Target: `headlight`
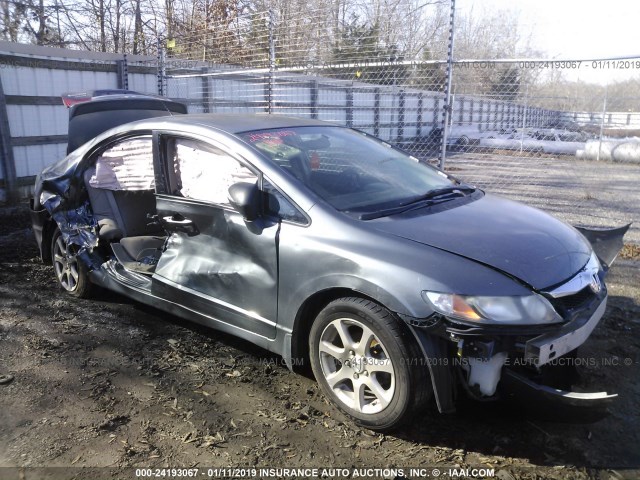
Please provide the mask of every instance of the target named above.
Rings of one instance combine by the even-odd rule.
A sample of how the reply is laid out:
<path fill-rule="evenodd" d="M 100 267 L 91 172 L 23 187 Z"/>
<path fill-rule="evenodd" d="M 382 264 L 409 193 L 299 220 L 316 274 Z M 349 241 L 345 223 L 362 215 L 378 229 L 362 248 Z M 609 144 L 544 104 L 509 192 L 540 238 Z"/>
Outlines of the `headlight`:
<path fill-rule="evenodd" d="M 596 273 L 601 269 L 601 265 L 599 260 L 597 256 L 593 250 L 590 256 L 590 258 L 586 265 L 585 264 L 584 270 Z"/>
<path fill-rule="evenodd" d="M 438 312 L 446 316 L 453 317 L 472 322 L 494 324 L 521 324 L 526 325 L 560 323 L 562 319 L 547 300 L 542 296 L 535 294 L 524 296 L 466 296 L 454 294 L 423 291 L 421 296 Z"/>

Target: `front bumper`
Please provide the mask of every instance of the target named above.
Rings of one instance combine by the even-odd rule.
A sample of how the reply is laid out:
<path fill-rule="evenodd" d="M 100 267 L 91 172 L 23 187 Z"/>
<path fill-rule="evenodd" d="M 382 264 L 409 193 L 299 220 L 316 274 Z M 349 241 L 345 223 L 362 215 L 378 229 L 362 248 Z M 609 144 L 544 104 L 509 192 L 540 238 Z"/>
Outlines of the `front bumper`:
<path fill-rule="evenodd" d="M 564 312 L 567 321 L 561 325 L 506 327 L 461 325 L 443 317 L 431 322 L 413 325 L 413 329 L 425 352 L 429 353 L 429 345 L 440 344 L 438 349 L 431 348 L 431 355 L 426 354 L 432 375 L 433 386 L 440 412 L 454 411 L 453 401 L 455 394 L 447 389 L 461 387 L 472 397 L 482 400 L 496 400 L 502 398 L 516 400 L 522 407 L 540 409 L 546 412 L 562 412 L 569 418 L 569 409 L 584 421 L 600 418 L 606 413 L 606 407 L 616 396 L 605 392 L 589 393 L 572 392 L 572 386 L 577 378 L 576 362 L 570 362 L 576 349 L 586 341 L 602 318 L 607 305 L 607 292 L 604 283 L 602 290 Z M 441 380 L 453 376 L 460 381 L 447 383 Z M 436 368 L 432 365 L 441 365 L 448 361 L 450 365 Z M 438 357 L 434 358 L 434 352 L 440 352 Z M 571 367 L 565 367 L 568 359 Z"/>
<path fill-rule="evenodd" d="M 593 392 L 587 393 L 564 390 L 537 383 L 526 376 L 509 369 L 504 369 L 500 385 L 500 390 L 502 397 L 522 407 L 528 411 L 543 417 L 548 420 L 558 420 L 566 423 L 575 422 L 591 422 L 599 420 L 608 414 L 607 407 L 617 398 L 617 394 L 609 394 L 605 392 Z"/>
<path fill-rule="evenodd" d="M 526 342 L 524 354 L 525 361 L 532 362 L 539 366 L 546 364 L 555 358 L 558 358 L 576 349 L 585 342 L 600 321 L 606 309 L 607 298 L 606 295 L 591 316 L 578 318 L 569 322 L 561 327 L 559 331 L 550 332 L 539 336 Z"/>

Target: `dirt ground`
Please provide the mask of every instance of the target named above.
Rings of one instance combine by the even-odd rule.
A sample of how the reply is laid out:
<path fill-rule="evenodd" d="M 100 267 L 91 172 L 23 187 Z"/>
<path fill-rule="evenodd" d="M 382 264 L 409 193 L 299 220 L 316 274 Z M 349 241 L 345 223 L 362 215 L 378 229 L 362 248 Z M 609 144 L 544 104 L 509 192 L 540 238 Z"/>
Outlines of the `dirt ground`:
<path fill-rule="evenodd" d="M 51 266 L 41 265 L 30 228 L 26 207 L 0 209 L 0 374 L 12 374 L 15 380 L 0 387 L 0 467 L 195 467 L 417 467 L 495 467 L 497 478 L 600 479 L 636 478 L 640 476 L 640 261 L 622 257 L 611 270 L 609 279 L 610 301 L 604 319 L 580 353 L 580 357 L 597 361 L 581 368 L 582 387 L 619 393 L 608 417 L 594 424 L 570 424 L 531 417 L 508 405 L 462 402 L 457 415 L 441 416 L 432 408 L 400 433 L 383 435 L 355 427 L 326 402 L 312 379 L 288 371 L 278 357 L 238 339 L 206 329 L 106 292 L 97 300 L 76 300 L 66 295 L 55 283 Z"/>

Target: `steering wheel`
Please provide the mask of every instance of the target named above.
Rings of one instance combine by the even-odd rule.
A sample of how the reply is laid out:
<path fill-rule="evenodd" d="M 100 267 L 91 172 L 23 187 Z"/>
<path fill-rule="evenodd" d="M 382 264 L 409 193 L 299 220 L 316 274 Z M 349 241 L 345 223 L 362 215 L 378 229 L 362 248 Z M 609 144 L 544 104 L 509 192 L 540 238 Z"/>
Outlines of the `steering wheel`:
<path fill-rule="evenodd" d="M 361 176 L 359 172 L 352 168 L 348 168 L 343 171 L 341 175 L 341 182 L 343 185 L 351 190 L 356 190 L 360 189 L 361 185 Z"/>

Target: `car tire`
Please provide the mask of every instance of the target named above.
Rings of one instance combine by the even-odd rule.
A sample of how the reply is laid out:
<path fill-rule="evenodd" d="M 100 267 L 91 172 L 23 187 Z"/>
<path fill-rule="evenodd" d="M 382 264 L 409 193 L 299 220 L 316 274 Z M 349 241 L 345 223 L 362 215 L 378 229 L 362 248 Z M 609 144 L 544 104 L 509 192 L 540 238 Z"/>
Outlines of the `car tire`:
<path fill-rule="evenodd" d="M 386 309 L 373 301 L 357 297 L 337 299 L 330 303 L 318 314 L 311 328 L 309 343 L 312 370 L 324 394 L 348 417 L 360 426 L 380 431 L 387 431 L 399 426 L 425 405 L 432 392 L 428 369 L 422 360 L 423 356 L 407 325 Z"/>
<path fill-rule="evenodd" d="M 55 276 L 60 286 L 69 294 L 75 297 L 82 298 L 86 298 L 90 296 L 93 290 L 93 286 L 88 277 L 88 272 L 86 267 L 82 262 L 78 260 L 75 254 L 79 248 L 73 245 L 67 245 L 62 236 L 59 227 L 54 231 L 51 244 L 51 257 Z"/>

